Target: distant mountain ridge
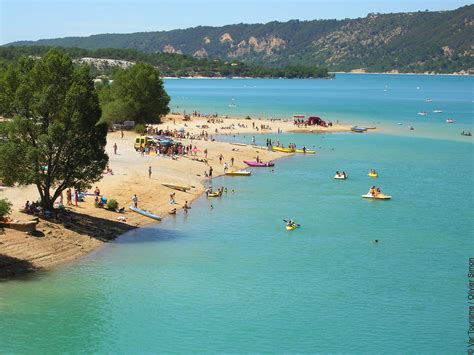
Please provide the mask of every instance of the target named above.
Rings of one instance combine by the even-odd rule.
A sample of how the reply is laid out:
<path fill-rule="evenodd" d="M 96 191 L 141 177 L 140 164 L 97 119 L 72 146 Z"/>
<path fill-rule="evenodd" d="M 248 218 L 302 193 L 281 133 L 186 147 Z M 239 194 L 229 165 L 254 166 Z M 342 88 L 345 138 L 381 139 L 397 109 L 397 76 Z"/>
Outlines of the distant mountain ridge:
<path fill-rule="evenodd" d="M 73 37 L 16 42 L 9 44 L 14 46 L 37 45 L 75 47 L 87 49 L 110 48 L 123 48 L 134 49 L 149 53 L 161 52 L 191 55 L 198 58 L 219 59 L 229 61 L 237 60 L 250 63 L 281 65 L 311 65 L 324 66 L 333 71 L 346 71 L 363 68 L 368 71 L 433 72 L 448 72 L 471 71 L 474 66 L 474 5 L 469 5 L 451 11 L 384 14 L 370 14 L 366 17 L 357 19 L 272 22 L 264 24 L 238 24 L 219 27 L 202 26 L 180 30 L 123 34 L 102 34 L 85 37 Z"/>

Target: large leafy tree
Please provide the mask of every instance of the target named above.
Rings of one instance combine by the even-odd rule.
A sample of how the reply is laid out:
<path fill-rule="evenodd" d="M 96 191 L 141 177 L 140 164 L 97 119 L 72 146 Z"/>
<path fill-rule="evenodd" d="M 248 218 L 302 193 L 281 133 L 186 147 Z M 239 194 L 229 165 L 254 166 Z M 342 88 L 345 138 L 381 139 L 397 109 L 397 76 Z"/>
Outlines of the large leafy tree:
<path fill-rule="evenodd" d="M 139 63 L 128 69 L 119 69 L 114 73 L 112 84 L 103 84 L 100 88 L 100 93 L 101 101 L 104 113 L 103 115 L 104 121 L 109 122 L 129 120 L 133 120 L 139 123 L 159 123 L 161 116 L 170 112 L 168 106 L 170 99 L 165 90 L 161 79 L 159 70 L 150 64 Z"/>
<path fill-rule="evenodd" d="M 107 128 L 105 124 L 99 124 L 101 113 L 98 96 L 88 67 L 74 67 L 70 57 L 53 48 L 41 59 L 23 58 L 0 73 L 0 115 L 11 118 L 2 128 L 4 138 L 0 143 L 0 174 L 6 184 L 36 184 L 40 195 L 42 206 L 46 209 L 51 209 L 56 198 L 68 187 L 83 187 L 99 180 L 109 158 L 105 152 Z"/>

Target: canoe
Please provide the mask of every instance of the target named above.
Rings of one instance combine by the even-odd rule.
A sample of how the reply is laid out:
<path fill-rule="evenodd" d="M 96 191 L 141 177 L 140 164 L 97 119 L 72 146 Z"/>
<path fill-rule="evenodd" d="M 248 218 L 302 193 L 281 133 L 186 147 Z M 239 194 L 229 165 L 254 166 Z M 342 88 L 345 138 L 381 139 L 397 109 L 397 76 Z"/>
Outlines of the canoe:
<path fill-rule="evenodd" d="M 191 189 L 189 188 L 191 187 L 184 187 L 186 186 L 172 184 L 166 183 L 162 183 L 163 186 L 173 189 L 185 192 Z"/>
<path fill-rule="evenodd" d="M 295 153 L 310 154 L 314 154 L 317 152 L 313 150 L 308 150 L 308 149 L 305 151 L 304 151 L 301 149 L 297 149 L 296 148 Z"/>
<path fill-rule="evenodd" d="M 272 163 L 271 161 L 266 163 L 253 161 L 244 161 L 244 163 L 251 167 L 273 167 L 274 165 L 273 161 Z"/>
<path fill-rule="evenodd" d="M 387 200 L 391 199 L 391 196 L 382 194 L 379 194 L 376 196 L 375 197 L 370 194 L 365 194 L 367 195 L 362 195 L 361 197 L 366 199 L 379 200 Z"/>
<path fill-rule="evenodd" d="M 220 195 L 220 193 L 218 192 L 212 192 L 210 193 L 209 194 L 208 192 L 207 197 L 219 197 Z"/>
<path fill-rule="evenodd" d="M 161 221 L 161 217 L 159 216 L 146 211 L 139 208 L 133 207 L 134 206 L 129 206 L 129 209 L 144 216 L 148 217 L 155 220 Z"/>
<path fill-rule="evenodd" d="M 250 176 L 252 172 L 241 170 L 238 171 L 231 171 L 225 172 L 225 175 L 228 176 Z"/>
<path fill-rule="evenodd" d="M 341 175 L 337 175 L 337 173 L 334 177 L 334 179 L 338 179 L 343 180 L 347 179 L 347 174 L 346 176 L 339 174 Z"/>
<path fill-rule="evenodd" d="M 378 177 L 378 173 L 373 174 L 375 173 L 368 173 L 369 178 L 370 177 L 377 178 Z"/>
<path fill-rule="evenodd" d="M 273 146 L 272 149 L 274 151 L 279 152 L 290 153 L 294 153 L 295 150 L 291 148 L 285 148 Z"/>

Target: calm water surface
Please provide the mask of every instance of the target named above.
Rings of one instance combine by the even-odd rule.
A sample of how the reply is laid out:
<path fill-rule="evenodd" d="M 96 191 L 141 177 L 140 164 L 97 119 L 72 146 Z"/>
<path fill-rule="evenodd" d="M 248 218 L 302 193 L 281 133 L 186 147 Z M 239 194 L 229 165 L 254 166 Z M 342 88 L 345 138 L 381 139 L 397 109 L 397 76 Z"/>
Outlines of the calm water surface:
<path fill-rule="evenodd" d="M 77 263 L 53 272 L 36 275 L 31 279 L 0 284 L 0 349 L 6 353 L 103 352 L 113 353 L 182 352 L 249 352 L 454 353 L 466 352 L 468 323 L 467 282 L 468 258 L 473 256 L 473 146 L 471 140 L 445 139 L 444 125 L 433 123 L 436 139 L 397 134 L 284 135 L 277 137 L 286 144 L 292 142 L 317 149 L 317 155 L 288 157 L 278 161 L 274 170 L 254 169 L 250 178 L 218 178 L 215 184 L 227 186 L 229 193 L 221 199 L 198 199 L 188 216 L 179 215 L 160 224 L 129 233 Z M 374 183 L 394 198 L 390 201 L 367 201 L 360 198 Z M 169 83 L 174 102 L 179 85 L 207 85 L 211 84 L 185 80 Z M 295 218 L 303 227 L 287 233 L 282 219 Z M 335 170 L 345 170 L 350 177 L 347 181 L 332 180 Z M 380 174 L 379 180 L 368 179 L 367 170 L 376 168 Z M 458 116 L 471 128 L 472 111 Z M 459 112 L 467 112 L 473 103 L 459 103 Z M 417 76 L 409 86 L 425 88 L 417 80 L 428 80 Z M 349 106 L 341 106 L 348 117 L 357 113 Z M 233 81 L 211 81 L 213 85 L 233 85 Z M 466 98 L 473 93 L 463 89 L 459 95 Z M 395 121 L 389 114 L 384 121 L 388 125 Z M 284 91 L 282 79 L 274 89 Z M 263 144 L 266 136 L 257 136 L 257 143 Z M 450 84 L 453 78 L 437 78 Z M 249 141 L 250 137 L 239 136 L 235 139 Z M 368 118 L 374 109 L 366 106 Z M 240 101 L 236 91 L 232 96 Z"/>

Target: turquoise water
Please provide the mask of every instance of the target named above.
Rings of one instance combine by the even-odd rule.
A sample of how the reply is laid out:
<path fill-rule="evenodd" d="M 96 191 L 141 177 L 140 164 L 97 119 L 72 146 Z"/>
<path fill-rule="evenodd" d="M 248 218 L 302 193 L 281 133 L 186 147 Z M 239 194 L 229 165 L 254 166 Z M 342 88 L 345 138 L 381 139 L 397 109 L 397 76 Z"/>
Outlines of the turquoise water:
<path fill-rule="evenodd" d="M 180 215 L 144 229 L 130 232 L 79 262 L 52 272 L 39 274 L 27 279 L 0 284 L 0 350 L 9 353 L 78 353 L 226 352 L 415 353 L 444 354 L 466 352 L 468 323 L 467 284 L 468 258 L 473 256 L 473 146 L 471 140 L 432 138 L 379 134 L 279 135 L 279 140 L 317 148 L 318 155 L 288 157 L 278 161 L 274 170 L 253 168 L 251 178 L 218 178 L 216 184 L 225 185 L 230 192 L 222 198 L 210 200 L 202 198 L 195 202 L 188 216 Z M 360 198 L 373 183 L 394 197 L 391 201 L 368 201 Z M 295 218 L 303 227 L 293 232 L 286 231 L 282 219 Z M 336 170 L 345 170 L 350 177 L 346 182 L 332 179 Z M 379 180 L 369 180 L 366 172 L 373 167 L 380 172 Z M 257 136 L 257 143 L 262 144 L 267 136 Z"/>

